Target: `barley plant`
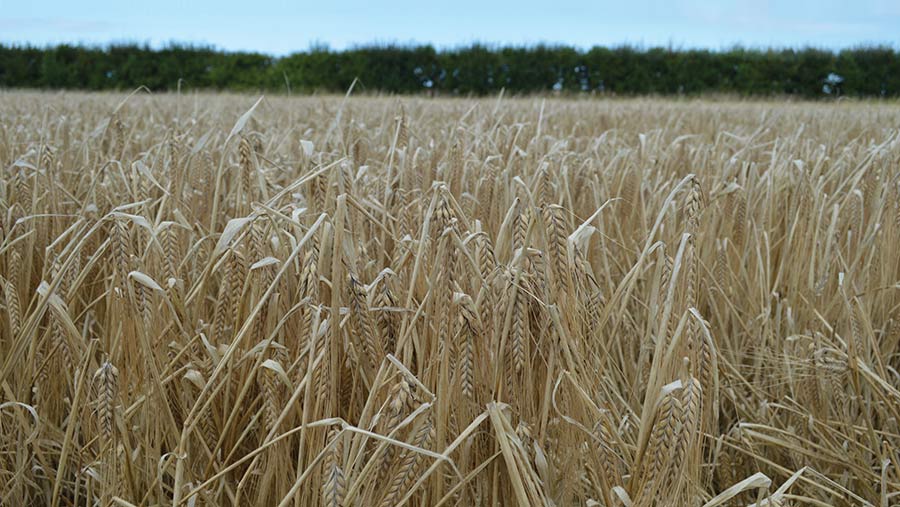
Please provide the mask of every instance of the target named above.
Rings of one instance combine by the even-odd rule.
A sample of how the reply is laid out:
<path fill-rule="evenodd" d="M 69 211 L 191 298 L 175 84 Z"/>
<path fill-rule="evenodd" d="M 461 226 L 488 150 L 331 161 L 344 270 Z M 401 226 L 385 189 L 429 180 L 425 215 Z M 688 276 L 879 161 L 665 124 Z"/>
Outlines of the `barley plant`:
<path fill-rule="evenodd" d="M 0 107 L 0 504 L 14 506 L 507 506 L 884 506 L 900 504 L 900 106 L 890 103 L 805 103 L 665 100 L 473 99 L 286 97 L 2 92 Z"/>

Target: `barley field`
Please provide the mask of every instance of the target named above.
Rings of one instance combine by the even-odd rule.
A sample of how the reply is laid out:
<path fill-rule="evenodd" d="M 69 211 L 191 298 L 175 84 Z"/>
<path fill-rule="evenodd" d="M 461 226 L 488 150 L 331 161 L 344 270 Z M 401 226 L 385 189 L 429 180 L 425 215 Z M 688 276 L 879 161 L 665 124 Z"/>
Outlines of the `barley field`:
<path fill-rule="evenodd" d="M 297 98 L 207 94 L 181 95 L 6 92 L 0 98 L 0 504 L 12 506 L 396 506 L 880 506 L 900 505 L 900 104 L 888 102 L 793 103 L 773 101 L 525 98 L 455 99 L 320 96 Z"/>

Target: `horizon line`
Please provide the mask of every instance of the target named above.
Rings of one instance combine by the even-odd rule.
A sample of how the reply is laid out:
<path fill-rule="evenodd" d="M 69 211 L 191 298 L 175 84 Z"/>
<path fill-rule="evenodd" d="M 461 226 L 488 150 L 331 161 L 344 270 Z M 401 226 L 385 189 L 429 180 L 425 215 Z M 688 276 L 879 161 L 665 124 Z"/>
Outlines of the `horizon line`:
<path fill-rule="evenodd" d="M 71 41 L 46 43 L 42 44 L 28 41 L 18 41 L 0 40 L 0 47 L 44 50 L 62 47 L 71 47 L 107 51 L 114 48 L 135 47 L 157 51 L 172 49 L 212 50 L 219 53 L 230 54 L 250 53 L 278 57 L 317 52 L 328 52 L 341 53 L 359 50 L 396 48 L 405 49 L 432 48 L 437 54 L 481 47 L 489 50 L 551 48 L 556 49 L 572 49 L 578 52 L 588 52 L 594 49 L 630 49 L 641 51 L 660 49 L 676 52 L 705 51 L 715 53 L 742 50 L 765 52 L 778 51 L 817 50 L 834 54 L 861 49 L 881 49 L 900 50 L 900 44 L 892 41 L 861 41 L 857 43 L 836 47 L 811 43 L 774 45 L 735 43 L 714 47 L 710 46 L 669 43 L 664 45 L 625 41 L 613 44 L 594 44 L 589 46 L 564 42 L 541 41 L 525 42 L 474 41 L 451 44 L 436 44 L 431 42 L 409 41 L 374 41 L 351 43 L 339 49 L 324 41 L 312 41 L 304 48 L 282 53 L 250 49 L 230 49 L 210 42 L 172 40 L 161 42 L 122 39 L 103 42 Z"/>

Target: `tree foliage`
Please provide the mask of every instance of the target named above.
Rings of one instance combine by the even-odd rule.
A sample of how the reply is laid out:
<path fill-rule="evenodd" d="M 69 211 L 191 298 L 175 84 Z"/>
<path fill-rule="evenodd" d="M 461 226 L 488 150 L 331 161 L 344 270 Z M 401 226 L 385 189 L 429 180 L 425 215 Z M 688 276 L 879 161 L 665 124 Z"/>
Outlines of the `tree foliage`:
<path fill-rule="evenodd" d="M 724 93 L 743 95 L 792 95 L 810 98 L 840 95 L 864 97 L 900 97 L 900 52 L 889 47 L 858 47 L 835 52 L 813 48 L 759 50 L 736 47 L 726 51 L 678 50 L 669 48 L 595 47 L 584 51 L 565 46 L 493 47 L 478 44 L 440 51 L 431 46 L 378 45 L 335 51 L 320 47 L 278 58 L 253 52 L 225 52 L 206 47 L 170 45 L 158 50 L 143 45 L 115 45 L 107 47 L 56 46 L 44 48 L 0 45 L 0 87 L 62 89 L 128 89 L 143 85 L 153 90 L 198 89 L 344 92 L 356 78 L 361 89 L 374 92 L 479 95 L 496 93 L 503 88 L 509 93 L 594 92 L 623 95 Z"/>

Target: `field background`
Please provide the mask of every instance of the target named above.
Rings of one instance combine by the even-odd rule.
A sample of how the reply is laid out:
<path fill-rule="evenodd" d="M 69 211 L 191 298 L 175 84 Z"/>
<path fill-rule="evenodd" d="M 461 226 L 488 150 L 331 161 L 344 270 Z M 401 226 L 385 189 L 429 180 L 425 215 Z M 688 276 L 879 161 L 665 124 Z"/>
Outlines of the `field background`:
<path fill-rule="evenodd" d="M 900 106 L 890 102 L 787 103 L 774 101 L 354 98 L 336 96 L 297 98 L 199 94 L 173 95 L 0 92 L 0 285 L 0 505 L 706 505 L 892 505 L 900 488 L 900 314 L 897 288 L 900 239 Z"/>

